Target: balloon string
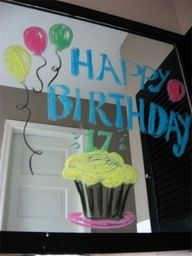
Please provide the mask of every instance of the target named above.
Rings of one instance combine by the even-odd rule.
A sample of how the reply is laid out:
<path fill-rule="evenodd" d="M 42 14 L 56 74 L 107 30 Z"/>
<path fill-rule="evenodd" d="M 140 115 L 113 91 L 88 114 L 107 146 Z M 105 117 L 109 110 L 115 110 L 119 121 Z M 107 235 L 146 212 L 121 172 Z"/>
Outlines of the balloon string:
<path fill-rule="evenodd" d="M 39 71 L 44 67 L 48 64 L 47 63 L 46 59 L 42 56 L 40 56 L 44 61 L 44 63 L 40 66 L 39 67 L 36 71 L 36 75 L 41 85 L 41 86 L 40 90 L 35 90 L 37 89 L 33 88 L 33 91 L 37 93 L 41 93 L 43 90 L 43 82 L 39 75 Z"/>
<path fill-rule="evenodd" d="M 21 111 L 22 110 L 26 109 L 28 112 L 28 116 L 24 126 L 23 133 L 23 138 L 25 143 L 29 149 L 32 153 L 29 160 L 29 166 L 32 176 L 34 173 L 33 174 L 32 163 L 32 159 L 35 154 L 40 155 L 42 154 L 42 151 L 35 151 L 29 144 L 26 138 L 26 131 L 27 125 L 30 119 L 31 115 L 31 111 L 29 107 L 28 108 L 29 98 L 29 92 L 27 86 L 23 83 L 22 85 L 24 86 L 26 93 L 26 101 L 25 103 L 21 105 L 21 104 L 16 105 L 16 108 Z"/>
<path fill-rule="evenodd" d="M 57 77 L 62 64 L 62 61 L 60 56 L 57 50 L 55 52 L 56 56 L 57 55 L 59 62 L 59 66 L 58 67 L 54 66 L 52 68 L 53 71 L 56 72 L 56 73 L 52 79 L 49 83 L 48 86 L 52 85 L 51 84 L 55 79 Z"/>

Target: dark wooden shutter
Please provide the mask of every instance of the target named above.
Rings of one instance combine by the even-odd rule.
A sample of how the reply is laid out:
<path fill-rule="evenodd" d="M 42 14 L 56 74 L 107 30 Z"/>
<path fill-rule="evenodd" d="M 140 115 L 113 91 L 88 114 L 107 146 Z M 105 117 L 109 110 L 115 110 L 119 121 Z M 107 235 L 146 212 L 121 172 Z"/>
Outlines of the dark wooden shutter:
<path fill-rule="evenodd" d="M 177 139 L 172 135 L 170 140 L 166 143 L 164 136 L 157 138 L 153 138 L 152 136 L 145 134 L 141 134 L 143 152 L 147 187 L 148 193 L 150 213 L 153 231 L 178 232 L 185 232 L 190 231 L 191 227 L 191 164 L 192 158 L 191 145 L 191 135 L 184 154 L 179 158 L 175 157 L 172 152 L 173 141 Z M 145 89 L 137 94 L 137 100 L 142 97 L 145 102 L 145 118 L 148 119 L 149 109 L 149 104 L 152 102 L 156 103 L 163 107 L 168 114 L 172 110 L 181 114 L 190 113 L 189 102 L 187 97 L 185 96 L 180 102 L 174 103 L 168 100 L 168 96 L 166 88 L 167 80 L 161 90 L 158 94 L 149 93 L 147 89 L 148 83 L 145 84 Z M 182 77 L 175 51 L 173 51 L 161 65 L 162 70 L 172 70 L 168 80 L 172 78 L 182 80 Z"/>

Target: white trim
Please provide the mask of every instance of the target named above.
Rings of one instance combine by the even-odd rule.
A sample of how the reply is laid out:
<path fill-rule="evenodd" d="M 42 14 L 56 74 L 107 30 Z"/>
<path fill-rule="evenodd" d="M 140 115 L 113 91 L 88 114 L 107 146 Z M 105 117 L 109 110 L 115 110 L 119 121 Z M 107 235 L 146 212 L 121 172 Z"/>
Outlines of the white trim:
<path fill-rule="evenodd" d="M 147 220 L 144 220 L 140 222 L 137 223 L 137 233 L 149 233 L 153 232 L 151 230 L 151 224 L 150 219 L 145 219 Z"/>
<path fill-rule="evenodd" d="M 13 132 L 13 127 L 8 120 L 5 123 L 4 129 L 3 144 L 2 142 L 1 156 L 0 175 L 0 230 L 2 230 L 3 220 L 3 215 L 5 202 L 5 198 L 7 179 L 7 173 L 9 162 L 9 158 L 11 147 L 11 143 Z"/>
<path fill-rule="evenodd" d="M 9 157 L 10 155 L 12 138 L 14 133 L 18 133 L 22 134 L 25 123 L 26 122 L 10 120 L 6 120 L 5 123 L 3 140 L 2 147 L 0 166 L 0 230 L 2 230 L 3 226 L 3 218 L 5 202 L 6 189 L 8 173 L 9 165 Z M 83 130 L 76 128 L 56 126 L 52 125 L 32 123 L 28 123 L 26 131 L 26 135 L 38 135 L 48 137 L 52 137 L 54 132 L 54 137 L 59 138 L 65 137 L 66 139 L 66 132 L 69 137 L 69 133 L 75 132 L 76 133 L 81 134 L 84 136 L 80 136 L 79 139 L 80 148 L 77 150 L 81 153 L 85 143 L 84 143 L 86 131 L 84 128 Z M 90 229 L 82 227 L 78 227 L 80 228 L 80 232 L 90 232 Z"/>

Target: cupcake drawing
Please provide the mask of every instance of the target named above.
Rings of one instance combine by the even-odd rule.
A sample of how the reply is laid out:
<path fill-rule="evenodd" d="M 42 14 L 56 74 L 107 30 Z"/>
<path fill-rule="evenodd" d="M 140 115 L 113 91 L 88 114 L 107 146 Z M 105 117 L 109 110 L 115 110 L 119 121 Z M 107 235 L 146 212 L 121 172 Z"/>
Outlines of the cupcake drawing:
<path fill-rule="evenodd" d="M 72 180 L 74 181 L 81 200 L 84 215 L 87 219 L 94 220 L 119 220 L 123 218 L 125 209 L 125 204 L 127 200 L 130 189 L 138 179 L 138 175 L 135 169 L 131 165 L 125 164 L 123 159 L 120 154 L 113 152 L 110 153 L 104 150 L 96 150 L 91 152 L 75 154 L 69 157 L 66 162 L 62 174 L 63 178 Z"/>

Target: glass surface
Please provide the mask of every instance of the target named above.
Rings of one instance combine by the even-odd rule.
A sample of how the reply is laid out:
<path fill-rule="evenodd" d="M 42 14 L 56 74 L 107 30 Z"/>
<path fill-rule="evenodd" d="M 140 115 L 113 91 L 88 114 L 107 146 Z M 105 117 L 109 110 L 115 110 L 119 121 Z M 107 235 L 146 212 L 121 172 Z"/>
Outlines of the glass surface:
<path fill-rule="evenodd" d="M 69 232 L 92 232 L 139 233 L 157 231 L 188 231 L 188 222 L 187 193 L 177 195 L 179 188 L 175 186 L 171 191 L 170 165 L 176 164 L 177 172 L 172 174 L 178 177 L 173 184 L 185 183 L 187 176 L 189 145 L 190 117 L 187 91 L 175 50 L 173 45 L 119 30 L 63 16 L 6 3 L 0 3 L 0 35 L 2 43 L 0 49 L 0 141 L 1 148 L 0 195 L 0 230 L 7 231 Z M 179 213 L 175 213 L 177 204 L 180 197 L 186 197 Z M 168 155 L 168 159 L 161 160 L 161 155 Z"/>

